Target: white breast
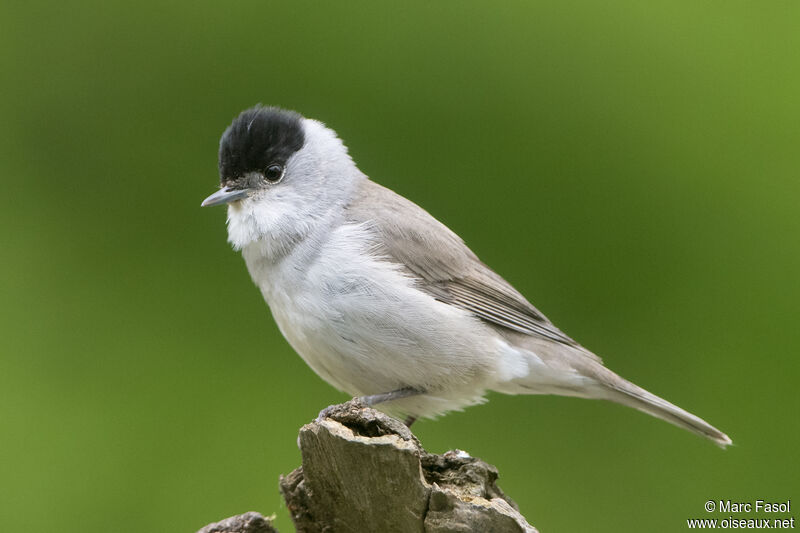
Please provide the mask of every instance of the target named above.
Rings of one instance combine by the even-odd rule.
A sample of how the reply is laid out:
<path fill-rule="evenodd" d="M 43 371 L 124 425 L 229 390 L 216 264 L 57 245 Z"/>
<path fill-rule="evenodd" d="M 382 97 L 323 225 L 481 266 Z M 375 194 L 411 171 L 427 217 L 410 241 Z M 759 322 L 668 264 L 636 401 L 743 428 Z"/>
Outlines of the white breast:
<path fill-rule="evenodd" d="M 345 224 L 334 229 L 322 239 L 309 239 L 297 245 L 294 251 L 279 262 L 273 263 L 264 259 L 264 243 L 250 243 L 242 251 L 252 277 L 263 293 L 282 332 L 293 347 L 318 374 L 335 387 L 354 395 L 383 393 L 410 386 L 433 390 L 453 390 L 465 388 L 482 393 L 483 384 L 497 380 L 495 368 L 502 342 L 469 313 L 437 301 L 414 287 L 414 282 L 396 266 L 375 255 L 373 235 L 362 225 Z"/>

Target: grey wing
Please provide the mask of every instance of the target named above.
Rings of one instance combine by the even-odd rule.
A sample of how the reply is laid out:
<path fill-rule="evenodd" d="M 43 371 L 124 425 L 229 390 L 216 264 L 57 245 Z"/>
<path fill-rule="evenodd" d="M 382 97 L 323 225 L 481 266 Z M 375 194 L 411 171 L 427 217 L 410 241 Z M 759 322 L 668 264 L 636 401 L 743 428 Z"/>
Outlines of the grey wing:
<path fill-rule="evenodd" d="M 420 281 L 420 288 L 441 301 L 469 311 L 493 325 L 574 347 L 580 346 L 562 332 L 507 282 L 479 260 L 458 236 L 414 203 L 366 178 L 361 184 L 356 199 L 348 206 L 347 215 L 349 221 L 368 224 L 378 233 L 383 253 L 390 259 L 403 266 Z"/>

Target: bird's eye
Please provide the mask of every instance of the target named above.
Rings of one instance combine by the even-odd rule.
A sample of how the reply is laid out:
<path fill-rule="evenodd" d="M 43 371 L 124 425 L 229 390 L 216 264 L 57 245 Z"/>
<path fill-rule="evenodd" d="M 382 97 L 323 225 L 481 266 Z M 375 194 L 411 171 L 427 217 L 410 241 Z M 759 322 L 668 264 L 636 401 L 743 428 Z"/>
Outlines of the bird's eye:
<path fill-rule="evenodd" d="M 276 164 L 270 164 L 264 172 L 264 176 L 269 182 L 273 183 L 277 183 L 283 178 L 285 169 L 282 165 Z"/>

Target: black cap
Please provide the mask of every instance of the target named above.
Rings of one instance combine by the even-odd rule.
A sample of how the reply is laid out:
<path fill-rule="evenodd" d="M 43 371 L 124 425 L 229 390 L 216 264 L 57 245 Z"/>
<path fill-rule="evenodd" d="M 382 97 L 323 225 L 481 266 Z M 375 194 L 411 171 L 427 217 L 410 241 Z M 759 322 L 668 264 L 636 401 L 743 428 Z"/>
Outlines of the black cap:
<path fill-rule="evenodd" d="M 303 117 L 298 113 L 277 108 L 256 106 L 241 113 L 224 132 L 220 140 L 219 159 L 220 183 L 225 183 L 239 178 L 252 171 L 262 172 L 273 163 L 285 166 L 287 160 L 304 145 L 305 140 L 301 121 Z"/>

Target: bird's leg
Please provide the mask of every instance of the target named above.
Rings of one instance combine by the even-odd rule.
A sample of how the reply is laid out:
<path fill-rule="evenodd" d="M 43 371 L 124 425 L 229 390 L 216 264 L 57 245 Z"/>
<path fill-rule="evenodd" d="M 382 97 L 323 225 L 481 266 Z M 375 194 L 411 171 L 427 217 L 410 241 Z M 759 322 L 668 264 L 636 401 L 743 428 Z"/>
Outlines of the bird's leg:
<path fill-rule="evenodd" d="M 391 392 L 359 397 L 358 396 L 357 400 L 371 407 L 380 403 L 406 398 L 424 393 L 424 391 L 410 387 L 405 387 Z"/>
<path fill-rule="evenodd" d="M 392 392 L 356 398 L 370 407 L 380 403 L 405 398 L 417 395 L 424 393 L 424 391 L 410 387 L 406 387 Z M 417 417 L 409 414 L 404 420 L 405 425 L 410 428 L 411 425 L 416 421 Z"/>
<path fill-rule="evenodd" d="M 405 387 L 391 392 L 353 398 L 351 401 L 369 407 L 386 402 L 405 398 L 421 394 L 425 394 L 423 390 L 417 389 L 410 387 Z M 331 405 L 320 411 L 317 419 L 320 420 L 327 418 L 341 407 L 337 405 Z M 417 419 L 410 416 L 406 420 L 406 425 L 409 426 Z"/>

